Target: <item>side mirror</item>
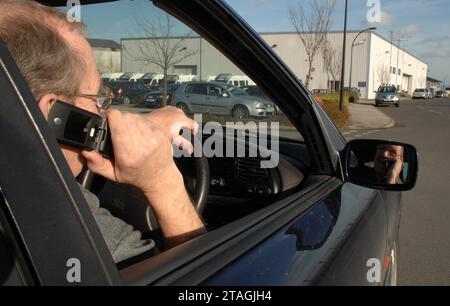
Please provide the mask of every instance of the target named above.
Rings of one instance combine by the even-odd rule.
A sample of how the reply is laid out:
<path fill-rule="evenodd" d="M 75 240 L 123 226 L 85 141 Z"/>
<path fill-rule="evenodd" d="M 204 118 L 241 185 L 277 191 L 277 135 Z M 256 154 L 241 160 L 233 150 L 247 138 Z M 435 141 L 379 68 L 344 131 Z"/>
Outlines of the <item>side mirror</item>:
<path fill-rule="evenodd" d="M 412 145 L 395 142 L 379 140 L 352 140 L 346 146 L 342 153 L 342 157 L 345 181 L 358 185 L 370 188 L 394 191 L 404 191 L 411 190 L 415 185 L 417 179 L 418 167 L 418 154 L 416 149 Z"/>

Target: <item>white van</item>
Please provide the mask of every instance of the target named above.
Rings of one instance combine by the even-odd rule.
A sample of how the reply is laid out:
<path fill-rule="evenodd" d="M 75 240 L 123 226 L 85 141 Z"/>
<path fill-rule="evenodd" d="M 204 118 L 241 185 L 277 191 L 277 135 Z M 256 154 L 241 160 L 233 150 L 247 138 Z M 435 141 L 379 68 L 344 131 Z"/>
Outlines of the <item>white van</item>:
<path fill-rule="evenodd" d="M 138 80 L 142 78 L 145 74 L 143 73 L 135 73 L 130 77 L 129 81 L 132 82 L 138 82 Z"/>
<path fill-rule="evenodd" d="M 199 81 L 199 76 L 197 75 L 178 75 L 178 80 L 175 82 L 178 84 L 189 82 L 195 81 Z"/>
<path fill-rule="evenodd" d="M 150 82 L 148 82 L 146 86 L 148 87 L 155 88 L 161 87 L 163 85 L 164 75 L 165 74 L 156 74 L 152 79 Z M 170 84 L 178 83 L 179 77 L 178 75 L 167 75 L 167 83 Z"/>
<path fill-rule="evenodd" d="M 126 73 L 120 72 L 118 73 L 110 73 L 109 77 L 109 81 L 117 81 Z"/>
<path fill-rule="evenodd" d="M 256 85 L 248 76 L 244 75 L 235 75 L 228 73 L 223 73 L 218 75 L 214 80 L 218 82 L 222 82 L 239 87 L 242 87 L 252 85 Z"/>

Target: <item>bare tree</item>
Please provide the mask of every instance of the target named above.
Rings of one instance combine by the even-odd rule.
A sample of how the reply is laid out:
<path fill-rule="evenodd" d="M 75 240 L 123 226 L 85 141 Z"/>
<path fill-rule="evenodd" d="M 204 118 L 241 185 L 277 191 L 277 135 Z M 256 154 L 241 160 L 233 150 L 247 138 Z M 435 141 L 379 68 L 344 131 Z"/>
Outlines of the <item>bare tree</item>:
<path fill-rule="evenodd" d="M 132 54 L 127 50 L 128 56 L 135 60 L 147 65 L 152 64 L 158 66 L 162 71 L 164 76 L 163 81 L 163 95 L 162 106 L 167 105 L 167 78 L 169 69 L 181 62 L 185 59 L 198 53 L 198 50 L 188 50 L 185 44 L 186 38 L 192 33 L 188 33 L 181 38 L 174 38 L 174 31 L 176 24 L 174 18 L 167 14 L 162 17 L 151 20 L 143 16 L 136 18 L 136 23 L 141 35 L 146 38 L 136 40 L 137 52 Z"/>
<path fill-rule="evenodd" d="M 291 22 L 299 36 L 302 43 L 305 48 L 307 57 L 306 61 L 308 62 L 308 70 L 305 84 L 308 89 L 311 78 L 311 75 L 313 71 L 313 63 L 315 58 L 318 54 L 326 38 L 328 32 L 332 24 L 332 15 L 335 5 L 335 0 L 310 0 L 311 11 L 307 13 L 299 2 L 291 3 L 289 7 L 289 13 Z"/>
<path fill-rule="evenodd" d="M 324 68 L 326 71 L 328 76 L 328 80 L 332 79 L 335 83 L 339 80 L 341 72 L 342 66 L 342 55 L 338 50 L 334 49 L 330 42 L 327 39 L 323 44 L 321 48 L 322 57 L 324 62 Z"/>
<path fill-rule="evenodd" d="M 327 40 L 322 46 L 321 51 L 323 63 L 323 72 L 326 72 L 327 76 L 327 89 L 329 89 L 330 73 L 330 65 L 331 67 L 330 61 L 331 63 L 330 56 L 330 44 Z"/>
<path fill-rule="evenodd" d="M 386 85 L 389 83 L 390 75 L 390 69 L 387 64 L 380 63 L 377 67 L 377 68 L 376 72 L 381 85 Z"/>

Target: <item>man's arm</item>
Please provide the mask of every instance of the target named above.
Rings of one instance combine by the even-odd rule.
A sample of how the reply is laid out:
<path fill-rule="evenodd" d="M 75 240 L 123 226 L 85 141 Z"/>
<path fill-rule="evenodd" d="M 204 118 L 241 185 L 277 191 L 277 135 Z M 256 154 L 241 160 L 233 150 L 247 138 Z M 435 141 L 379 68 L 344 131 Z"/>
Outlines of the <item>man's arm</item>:
<path fill-rule="evenodd" d="M 93 172 L 113 181 L 133 185 L 142 190 L 151 204 L 160 225 L 168 246 L 173 246 L 200 234 L 205 231 L 203 224 L 188 196 L 184 186 L 183 179 L 173 160 L 172 144 L 162 130 L 144 116 L 128 113 L 124 113 L 114 110 L 108 113 L 108 119 L 110 127 L 115 159 L 111 161 L 103 158 L 98 152 L 86 151 L 81 152 L 87 161 L 87 165 Z"/>
<path fill-rule="evenodd" d="M 205 228 L 194 207 L 190 199 L 184 186 L 183 177 L 176 167 L 172 170 L 164 173 L 165 178 L 161 178 L 161 185 L 156 187 L 152 192 L 146 192 L 145 195 L 151 204 L 162 231 L 165 238 L 166 246 L 169 248 L 189 240 L 205 232 Z"/>

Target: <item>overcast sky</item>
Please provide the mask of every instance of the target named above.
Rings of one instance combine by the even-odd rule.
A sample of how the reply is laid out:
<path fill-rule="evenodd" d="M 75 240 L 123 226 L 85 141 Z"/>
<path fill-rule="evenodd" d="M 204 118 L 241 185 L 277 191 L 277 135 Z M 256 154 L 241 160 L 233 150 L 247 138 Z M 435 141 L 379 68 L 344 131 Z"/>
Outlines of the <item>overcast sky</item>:
<path fill-rule="evenodd" d="M 368 26 L 377 26 L 377 32 L 389 40 L 391 30 L 394 34 L 394 40 L 401 39 L 401 47 L 417 56 L 429 64 L 429 76 L 442 80 L 447 76 L 447 84 L 450 84 L 450 0 L 380 0 L 381 16 L 381 22 L 368 25 L 367 14 L 370 8 L 367 4 L 376 0 L 349 0 L 348 30 L 361 30 Z M 136 31 L 132 28 L 135 23 L 134 15 L 148 12 L 149 16 L 154 13 L 154 9 L 148 0 L 126 0 L 118 3 L 88 6 L 82 10 L 82 18 L 88 25 L 90 30 L 89 37 L 98 38 L 113 39 L 120 43 L 120 38 L 133 36 Z M 309 0 L 224 0 L 230 5 L 258 32 L 289 31 L 294 31 L 289 19 L 289 3 L 300 4 L 309 11 Z M 334 22 L 332 30 L 343 30 L 344 0 L 336 0 L 336 6 L 333 16 Z"/>

